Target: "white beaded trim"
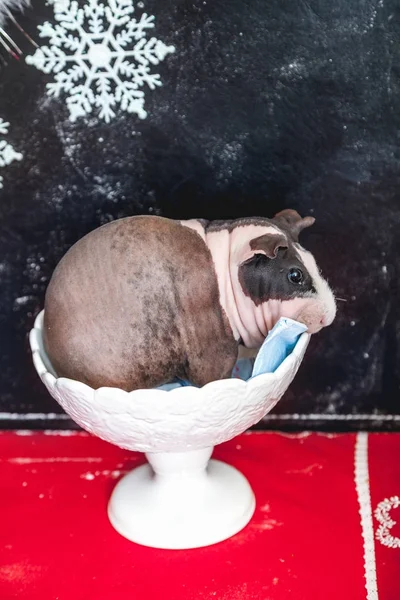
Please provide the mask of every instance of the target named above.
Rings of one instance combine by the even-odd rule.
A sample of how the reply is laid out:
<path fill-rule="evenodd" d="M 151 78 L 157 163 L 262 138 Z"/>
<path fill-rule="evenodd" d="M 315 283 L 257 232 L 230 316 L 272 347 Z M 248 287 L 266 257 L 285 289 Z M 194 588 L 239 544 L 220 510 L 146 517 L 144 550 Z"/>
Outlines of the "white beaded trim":
<path fill-rule="evenodd" d="M 361 518 L 361 522 L 364 551 L 364 562 L 365 586 L 367 593 L 367 600 L 378 600 L 378 593 L 376 572 L 375 549 L 373 524 L 370 493 L 368 458 L 368 434 L 365 432 L 357 433 L 355 449 L 355 482 L 359 505 L 359 513 Z"/>

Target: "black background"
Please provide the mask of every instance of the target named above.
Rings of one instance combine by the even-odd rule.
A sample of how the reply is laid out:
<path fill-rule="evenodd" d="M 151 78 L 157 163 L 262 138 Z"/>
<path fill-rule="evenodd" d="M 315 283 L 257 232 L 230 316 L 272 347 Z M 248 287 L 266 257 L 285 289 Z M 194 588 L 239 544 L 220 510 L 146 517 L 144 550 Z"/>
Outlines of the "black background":
<path fill-rule="evenodd" d="M 33 67 L 12 60 L 0 73 L 0 116 L 11 123 L 7 139 L 25 158 L 1 170 L 5 186 L 0 192 L 0 426 L 67 427 L 71 422 L 52 413 L 61 413 L 35 374 L 26 340 L 34 317 L 42 307 L 45 288 L 57 261 L 78 238 L 103 223 L 127 215 L 150 213 L 175 218 L 232 218 L 247 215 L 270 216 L 286 206 L 317 218 L 316 225 L 303 233 L 302 243 L 312 252 L 340 299 L 338 317 L 333 326 L 314 337 L 295 382 L 262 427 L 347 429 L 356 428 L 400 428 L 400 259 L 400 5 L 398 0 L 316 0 L 305 2 L 219 0 L 169 1 L 146 0 L 144 11 L 157 17 L 154 35 L 177 50 L 152 70 L 160 74 L 164 85 L 154 91 L 146 90 L 146 121 L 120 111 L 108 125 L 95 116 L 70 123 L 64 101 L 49 99 L 44 86 L 53 79 Z M 52 8 L 37 0 L 34 8 L 18 20 L 38 40 L 36 25 L 52 17 Z M 46 419 L 26 413 L 51 413 Z M 7 413 L 22 413 L 21 420 Z"/>

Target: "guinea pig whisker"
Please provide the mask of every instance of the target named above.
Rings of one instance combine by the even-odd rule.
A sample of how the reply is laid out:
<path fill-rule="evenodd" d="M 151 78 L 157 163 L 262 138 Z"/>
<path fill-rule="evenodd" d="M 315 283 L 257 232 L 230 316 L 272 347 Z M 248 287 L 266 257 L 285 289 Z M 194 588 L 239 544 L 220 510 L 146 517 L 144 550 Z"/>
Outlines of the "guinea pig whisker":
<path fill-rule="evenodd" d="M 347 302 L 347 299 L 345 299 L 336 297 L 334 298 L 338 301 Z"/>

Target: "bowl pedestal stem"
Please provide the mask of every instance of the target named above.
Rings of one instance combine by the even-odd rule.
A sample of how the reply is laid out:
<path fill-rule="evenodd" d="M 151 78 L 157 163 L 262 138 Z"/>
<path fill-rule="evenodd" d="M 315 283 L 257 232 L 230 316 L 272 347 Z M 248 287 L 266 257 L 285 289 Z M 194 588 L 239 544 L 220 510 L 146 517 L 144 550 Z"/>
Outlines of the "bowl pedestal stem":
<path fill-rule="evenodd" d="M 151 547 L 169 549 L 186 549 L 206 546 L 225 540 L 241 530 L 249 521 L 254 513 L 255 501 L 253 492 L 246 478 L 234 468 L 222 462 L 210 459 L 213 447 L 203 449 L 180 452 L 150 453 L 145 455 L 149 463 L 136 468 L 121 479 L 115 487 L 108 505 L 108 515 L 113 526 L 121 535 L 134 542 Z"/>

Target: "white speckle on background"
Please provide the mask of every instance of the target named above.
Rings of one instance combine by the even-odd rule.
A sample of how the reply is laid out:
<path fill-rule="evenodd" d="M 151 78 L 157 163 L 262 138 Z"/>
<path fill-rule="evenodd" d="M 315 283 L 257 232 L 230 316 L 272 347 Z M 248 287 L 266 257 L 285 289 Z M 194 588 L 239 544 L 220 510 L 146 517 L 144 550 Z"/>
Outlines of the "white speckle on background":
<path fill-rule="evenodd" d="M 306 71 L 306 66 L 299 60 L 295 59 L 281 67 L 280 70 L 281 75 L 285 77 L 299 77 L 302 73 Z"/>
<path fill-rule="evenodd" d="M 96 478 L 100 476 L 106 477 L 106 478 L 110 477 L 114 479 L 119 477 L 122 473 L 122 471 L 118 470 L 112 470 L 105 469 L 105 470 L 92 472 L 88 472 L 81 475 L 80 477 L 88 481 L 92 481 Z"/>
<path fill-rule="evenodd" d="M 0 167 L 4 167 L 10 164 L 14 161 L 18 161 L 22 160 L 23 156 L 21 153 L 16 152 L 12 146 L 5 141 L 5 139 L 0 139 Z M 9 123 L 5 122 L 4 119 L 0 118 L 0 135 L 6 135 L 8 132 Z M 4 177 L 0 176 L 0 189 L 3 188 L 3 178 Z"/>
<path fill-rule="evenodd" d="M 244 143 L 248 135 L 242 135 L 237 139 L 227 142 L 222 141 L 221 139 L 213 138 L 207 145 L 205 149 L 206 153 L 206 159 L 208 163 L 215 171 L 215 175 L 218 181 L 224 183 L 228 182 L 236 172 L 239 172 L 243 164 L 245 153 Z"/>
<path fill-rule="evenodd" d="M 30 301 L 33 299 L 35 299 L 35 297 L 31 295 L 25 295 L 27 296 L 22 296 L 18 297 L 14 300 L 14 304 L 17 306 L 21 306 L 25 305 Z"/>

